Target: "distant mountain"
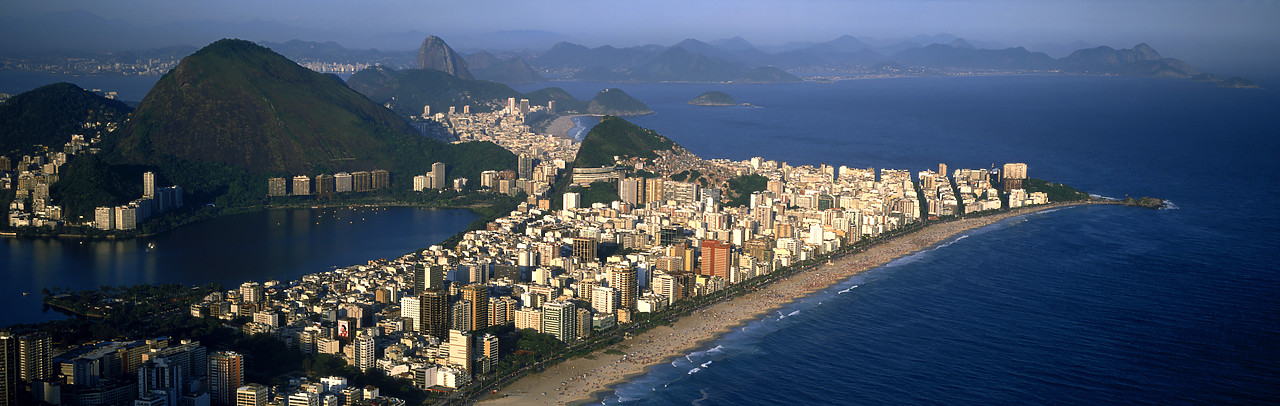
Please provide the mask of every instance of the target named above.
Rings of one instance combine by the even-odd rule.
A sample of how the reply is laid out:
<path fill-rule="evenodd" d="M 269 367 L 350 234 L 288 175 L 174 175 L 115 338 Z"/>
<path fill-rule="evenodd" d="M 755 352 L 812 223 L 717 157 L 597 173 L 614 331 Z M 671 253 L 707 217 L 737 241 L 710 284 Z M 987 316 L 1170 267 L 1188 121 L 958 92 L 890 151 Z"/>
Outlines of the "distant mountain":
<path fill-rule="evenodd" d="M 913 66 L 965 68 L 974 69 L 1031 70 L 1042 70 L 1055 68 L 1055 60 L 1044 53 L 1032 53 L 1021 47 L 1000 50 L 974 49 L 961 40 L 950 45 L 934 44 L 924 47 L 905 50 L 894 55 L 889 59 L 903 64 Z"/>
<path fill-rule="evenodd" d="M 216 179 L 194 180 L 188 172 L 238 170 L 251 174 L 311 174 L 361 170 L 386 169 L 402 177 L 426 172 L 432 162 L 441 161 L 457 168 L 458 177 L 478 175 L 479 167 L 503 167 L 512 165 L 510 152 L 490 144 L 448 145 L 424 138 L 399 116 L 329 77 L 306 69 L 259 45 L 240 40 L 220 40 L 184 59 L 173 71 L 161 78 L 134 112 L 111 154 L 124 163 L 151 165 L 167 168 L 166 175 L 183 185 L 217 192 L 216 185 L 200 186 Z M 252 184 L 239 186 L 256 190 L 266 186 Z"/>
<path fill-rule="evenodd" d="M 726 93 L 717 91 L 708 91 L 686 102 L 686 104 L 704 106 L 734 106 L 739 104 L 733 97 Z"/>
<path fill-rule="evenodd" d="M 468 66 L 476 77 L 480 79 L 504 83 L 528 83 L 542 81 L 541 77 L 520 57 L 513 57 L 502 61 L 488 52 L 481 51 L 465 57 Z"/>
<path fill-rule="evenodd" d="M 418 59 L 417 68 L 422 69 L 433 69 L 445 72 L 463 79 L 471 80 L 475 79 L 469 71 L 465 60 L 451 48 L 440 37 L 430 36 L 423 41 L 418 53 Z"/>
<path fill-rule="evenodd" d="M 590 114 L 620 116 L 628 116 L 652 114 L 654 111 L 642 102 L 632 97 L 620 89 L 614 88 L 601 90 L 588 104 L 587 111 Z"/>
<path fill-rule="evenodd" d="M 777 83 L 800 82 L 804 80 L 783 70 L 772 66 L 764 66 L 749 70 L 739 77 L 733 80 L 734 82 L 747 83 Z"/>
<path fill-rule="evenodd" d="M 108 99 L 65 82 L 46 85 L 11 97 L 0 106 L 0 154 L 13 158 L 37 152 L 37 144 L 61 151 L 62 146 L 71 141 L 73 134 L 86 135 L 84 122 L 122 123 L 132 109 L 119 101 Z"/>
<path fill-rule="evenodd" d="M 520 93 L 503 84 L 484 80 L 467 80 L 435 69 L 411 69 L 398 71 L 385 67 L 377 66 L 364 69 L 351 76 L 346 82 L 349 87 L 372 100 L 387 106 L 401 116 L 415 116 L 423 114 L 423 107 L 430 105 L 432 113 L 439 112 L 447 112 L 449 107 L 456 107 L 460 112 L 463 106 L 470 105 L 473 112 L 488 112 L 500 107 L 492 101 L 506 99 L 512 97 L 521 97 Z"/>
<path fill-rule="evenodd" d="M 555 69 L 589 69 L 602 68 L 606 70 L 621 69 L 642 63 L 662 52 L 664 47 L 655 45 L 624 48 L 618 48 L 607 45 L 595 48 L 589 48 L 581 45 L 565 42 L 559 42 L 533 60 L 533 65 Z"/>
<path fill-rule="evenodd" d="M 330 62 L 375 64 L 399 66 L 412 64 L 416 57 L 413 52 L 397 51 L 391 52 L 374 49 L 349 49 L 335 42 L 322 42 L 304 41 L 295 39 L 282 43 L 259 41 L 257 43 L 294 61 L 309 60 L 316 60 Z"/>
<path fill-rule="evenodd" d="M 1146 76 L 1188 78 L 1197 75 L 1198 71 L 1186 63 L 1176 59 L 1163 57 L 1147 44 L 1141 43 L 1129 49 L 1115 49 L 1106 46 L 1077 50 L 1070 55 L 1059 60 L 1059 64 L 1064 70 L 1083 73 L 1107 73 Z"/>

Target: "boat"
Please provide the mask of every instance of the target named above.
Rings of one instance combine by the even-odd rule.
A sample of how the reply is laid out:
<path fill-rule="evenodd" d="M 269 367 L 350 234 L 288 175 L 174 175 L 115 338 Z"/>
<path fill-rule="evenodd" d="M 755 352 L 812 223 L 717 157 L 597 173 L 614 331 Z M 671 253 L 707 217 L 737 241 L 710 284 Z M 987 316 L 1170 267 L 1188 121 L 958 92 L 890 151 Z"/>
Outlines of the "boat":
<path fill-rule="evenodd" d="M 147 246 L 148 249 L 154 249 L 156 248 L 156 244 L 153 242 L 149 242 Z"/>

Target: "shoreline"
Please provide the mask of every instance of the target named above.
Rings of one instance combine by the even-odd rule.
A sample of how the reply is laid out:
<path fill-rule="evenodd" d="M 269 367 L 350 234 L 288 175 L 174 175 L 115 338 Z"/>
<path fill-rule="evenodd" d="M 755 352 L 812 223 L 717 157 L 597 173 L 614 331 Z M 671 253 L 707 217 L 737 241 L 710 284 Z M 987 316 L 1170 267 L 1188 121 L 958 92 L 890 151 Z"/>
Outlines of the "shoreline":
<path fill-rule="evenodd" d="M 623 350 L 624 355 L 605 354 L 603 349 L 590 354 L 594 359 L 580 357 L 562 362 L 537 373 L 531 374 L 497 391 L 501 398 L 483 400 L 476 403 L 496 405 L 512 405 L 529 403 L 579 405 L 600 402 L 605 394 L 660 365 L 669 363 L 696 350 L 704 350 L 707 345 L 733 330 L 757 320 L 763 315 L 827 289 L 854 276 L 901 258 L 952 240 L 962 233 L 1012 218 L 1059 208 L 1102 203 L 1085 201 L 1049 204 L 974 218 L 961 219 L 932 224 L 914 232 L 887 240 L 856 253 L 849 254 L 807 271 L 799 272 L 752 292 L 714 304 L 681 317 L 671 324 L 656 327 L 606 348 Z"/>
<path fill-rule="evenodd" d="M 568 115 L 562 115 L 553 120 L 551 124 L 547 127 L 546 131 L 557 138 L 569 139 L 577 142 L 578 140 L 568 135 L 569 131 L 577 127 L 577 124 L 574 119 L 583 116 L 591 116 L 587 114 L 572 114 Z"/>

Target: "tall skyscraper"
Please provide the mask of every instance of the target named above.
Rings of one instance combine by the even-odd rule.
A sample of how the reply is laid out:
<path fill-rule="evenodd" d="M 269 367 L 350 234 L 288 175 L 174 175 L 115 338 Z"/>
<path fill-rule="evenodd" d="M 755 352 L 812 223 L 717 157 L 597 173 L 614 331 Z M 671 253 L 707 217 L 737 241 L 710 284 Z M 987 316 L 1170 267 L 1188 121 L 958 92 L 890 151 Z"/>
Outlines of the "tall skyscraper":
<path fill-rule="evenodd" d="M 466 329 L 470 331 L 480 330 L 488 327 L 488 310 L 489 302 L 487 285 L 478 283 L 463 287 L 461 291 L 463 299 L 470 302 L 468 311 L 470 316 L 470 326 Z"/>
<path fill-rule="evenodd" d="M 414 265 L 414 294 L 420 294 L 430 289 L 443 290 L 445 281 L 444 268 L 439 265 L 429 265 L 422 263 L 418 263 Z"/>
<path fill-rule="evenodd" d="M 436 189 L 444 189 L 448 187 L 446 183 L 446 164 L 439 162 L 437 162 L 432 164 L 431 174 L 433 178 L 433 184 Z"/>
<path fill-rule="evenodd" d="M 155 192 L 156 187 L 155 180 L 155 174 L 149 171 L 143 173 L 143 191 L 142 196 L 147 197 L 153 197 Z"/>
<path fill-rule="evenodd" d="M 699 274 L 719 276 L 726 280 L 730 279 L 729 275 L 730 263 L 730 245 L 716 240 L 702 240 L 701 247 L 702 251 L 701 256 L 701 265 Z"/>
<path fill-rule="evenodd" d="M 367 371 L 375 366 L 376 342 L 373 336 L 362 329 L 358 334 L 353 343 L 355 356 L 355 366 L 363 372 Z"/>
<path fill-rule="evenodd" d="M 224 405 L 235 405 L 237 389 L 244 385 L 244 355 L 231 351 L 213 352 L 208 355 L 208 374 L 209 390 L 213 404 Z"/>
<path fill-rule="evenodd" d="M 429 289 L 419 295 L 420 305 L 420 313 L 423 320 L 420 324 L 421 332 L 442 339 L 447 338 L 449 326 L 450 307 L 448 301 L 448 293 L 442 290 L 434 289 Z"/>
<path fill-rule="evenodd" d="M 572 301 L 558 300 L 543 304 L 542 311 L 542 333 L 551 334 L 561 341 L 567 343 L 572 343 L 576 341 L 577 337 L 577 307 Z"/>
<path fill-rule="evenodd" d="M 616 266 L 610 269 L 610 277 L 609 275 L 610 286 L 618 291 L 619 307 L 627 309 L 635 309 L 636 301 L 638 294 L 638 285 L 636 270 L 629 266 Z"/>
<path fill-rule="evenodd" d="M 51 338 L 46 332 L 37 332 L 20 336 L 18 352 L 20 372 L 19 377 L 22 381 L 30 382 L 47 379 L 54 375 L 51 361 L 52 357 Z"/>
<path fill-rule="evenodd" d="M 18 385 L 19 377 L 18 338 L 5 330 L 5 332 L 0 332 L 0 406 L 10 406 L 17 405 Z"/>
<path fill-rule="evenodd" d="M 533 171 L 533 161 L 532 157 L 522 152 L 518 157 L 518 179 L 531 179 Z"/>

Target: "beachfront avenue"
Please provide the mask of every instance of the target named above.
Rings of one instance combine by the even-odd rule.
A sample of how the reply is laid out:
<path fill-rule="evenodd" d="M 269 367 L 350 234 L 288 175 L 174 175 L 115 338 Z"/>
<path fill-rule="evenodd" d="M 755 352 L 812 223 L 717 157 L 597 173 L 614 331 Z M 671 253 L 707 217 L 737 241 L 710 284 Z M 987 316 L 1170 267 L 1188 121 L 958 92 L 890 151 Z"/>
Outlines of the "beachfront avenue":
<path fill-rule="evenodd" d="M 189 316 L 252 336 L 274 338 L 308 358 L 300 371 L 288 366 L 245 363 L 245 369 L 267 368 L 293 378 L 266 382 L 238 381 L 237 388 L 252 383 L 275 385 L 275 393 L 315 392 L 322 399 L 383 399 L 388 402 L 468 403 L 489 397 L 498 402 L 552 403 L 585 399 L 649 365 L 664 362 L 770 310 L 900 256 L 939 243 L 964 230 L 1016 212 L 1045 207 L 1046 196 L 1021 189 L 1021 178 L 1002 177 L 998 169 L 931 171 L 880 170 L 827 166 L 797 166 L 756 158 L 744 161 L 704 160 L 680 150 L 649 159 L 629 158 L 614 165 L 648 173 L 653 177 L 628 177 L 625 171 L 612 181 L 622 200 L 584 204 L 579 192 L 550 197 L 550 189 L 522 190 L 529 200 L 454 240 L 457 244 L 433 246 L 400 256 L 308 275 L 298 280 L 253 282 L 193 299 L 187 308 Z M 69 349 L 51 363 L 73 365 L 88 356 L 128 353 L 139 345 L 158 351 L 142 340 Z M 556 161 L 533 162 L 517 176 L 540 175 L 547 184 L 572 175 L 560 172 Z M 759 179 L 758 189 L 734 189 L 730 180 Z M 353 384 L 326 385 L 321 378 L 334 382 L 350 380 Z M 368 391 L 369 382 L 381 383 L 381 390 Z M 345 364 L 348 368 L 327 368 L 331 361 Z"/>

